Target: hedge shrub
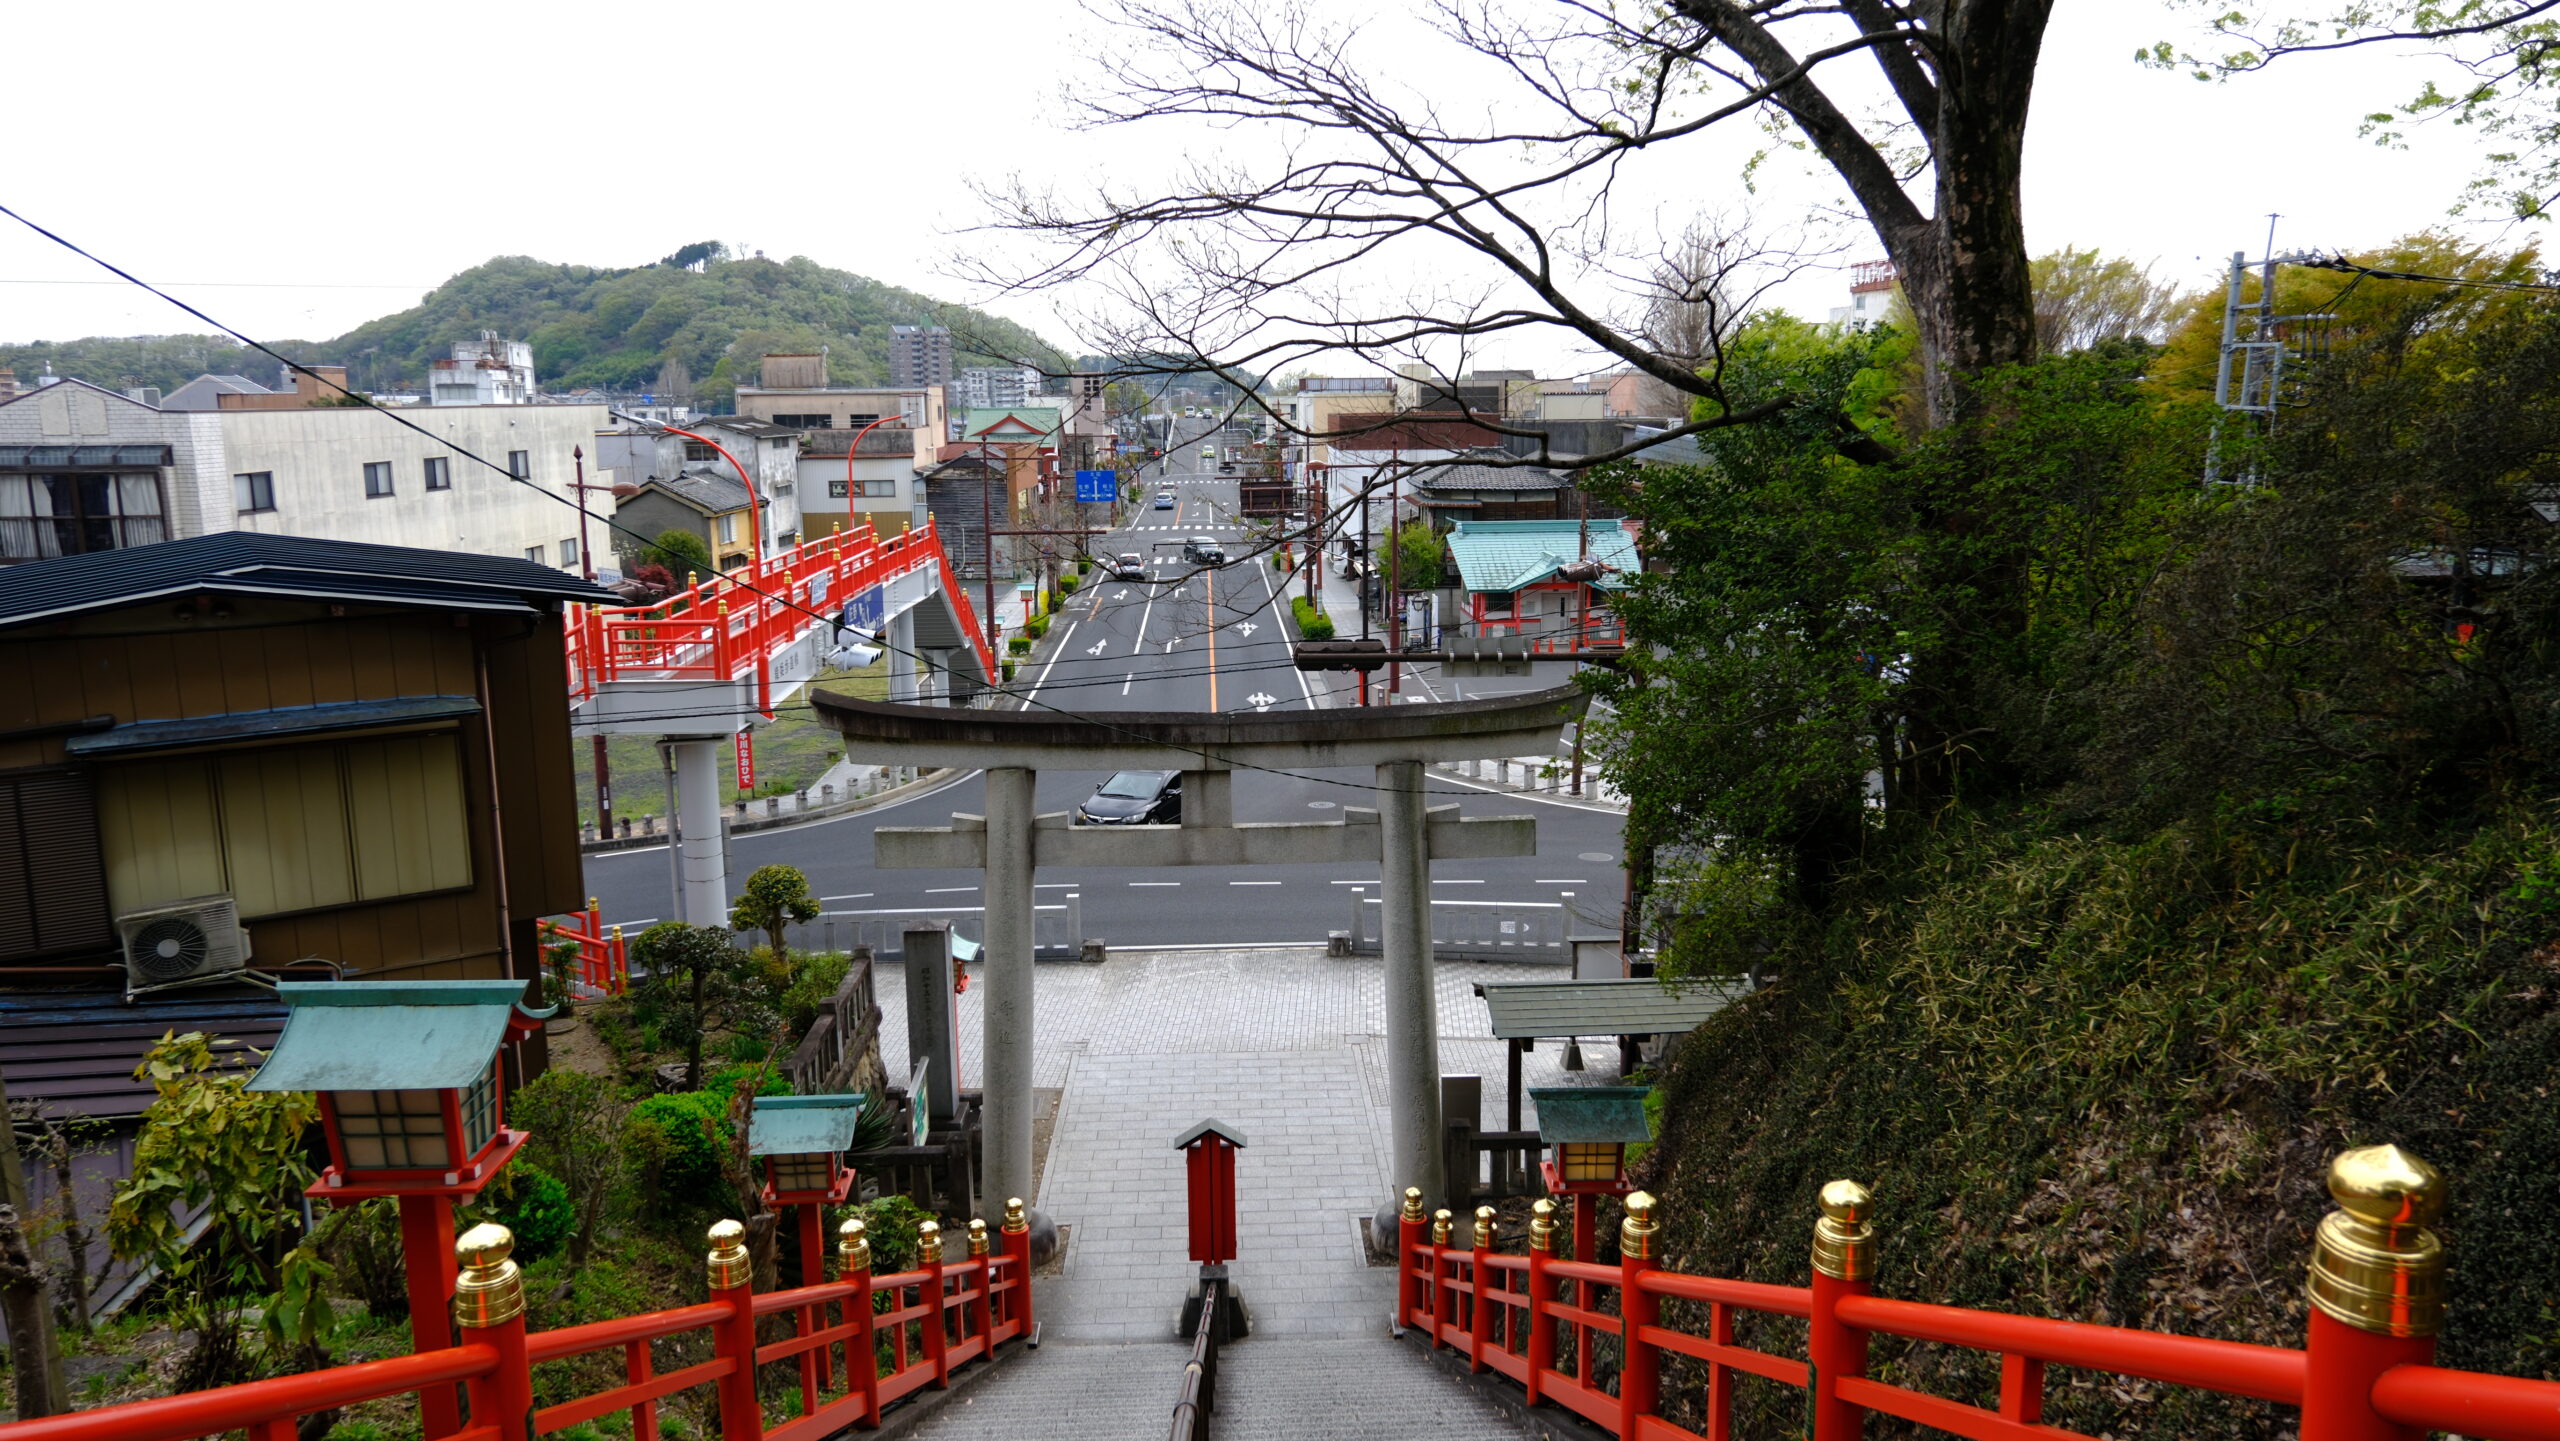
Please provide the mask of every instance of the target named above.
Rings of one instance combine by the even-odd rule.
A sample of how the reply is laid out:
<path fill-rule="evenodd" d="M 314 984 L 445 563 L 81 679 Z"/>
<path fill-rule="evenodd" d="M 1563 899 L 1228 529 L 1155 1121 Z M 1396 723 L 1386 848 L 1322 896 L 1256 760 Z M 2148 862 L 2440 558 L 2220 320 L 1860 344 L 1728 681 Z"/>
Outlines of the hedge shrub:
<path fill-rule="evenodd" d="M 1291 611 L 1302 638 L 1309 641 L 1333 640 L 1335 633 L 1334 624 L 1319 605 L 1300 595 L 1291 597 Z"/>

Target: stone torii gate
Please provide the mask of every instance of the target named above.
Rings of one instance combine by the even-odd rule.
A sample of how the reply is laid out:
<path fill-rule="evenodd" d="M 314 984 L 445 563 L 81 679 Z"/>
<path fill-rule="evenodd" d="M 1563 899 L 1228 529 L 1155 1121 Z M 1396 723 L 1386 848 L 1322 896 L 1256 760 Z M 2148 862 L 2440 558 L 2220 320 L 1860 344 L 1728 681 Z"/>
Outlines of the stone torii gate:
<path fill-rule="evenodd" d="M 1095 715 L 949 709 L 869 702 L 813 691 L 814 716 L 844 736 L 847 755 L 882 764 L 985 770 L 987 815 L 956 815 L 948 828 L 879 828 L 874 861 L 881 869 L 983 868 L 985 1198 L 1027 1196 L 1032 1176 L 1031 1121 L 1034 875 L 1037 867 L 1306 864 L 1380 862 L 1392 1184 L 1419 1185 L 1432 1206 L 1446 1197 L 1440 1141 L 1438 1032 L 1430 934 L 1430 861 L 1531 855 L 1536 851 L 1533 816 L 1462 818 L 1454 805 L 1424 805 L 1424 768 L 1432 762 L 1551 749 L 1586 707 L 1586 693 L 1571 686 L 1494 699 L 1441 704 L 1273 713 L 1117 712 Z M 1074 827 L 1065 813 L 1034 815 L 1034 786 L 1039 769 L 1172 769 L 1184 772 L 1183 821 L 1177 826 Z M 1238 825 L 1232 820 L 1231 777 L 1236 769 L 1375 768 L 1377 807 L 1347 809 L 1339 821 Z"/>

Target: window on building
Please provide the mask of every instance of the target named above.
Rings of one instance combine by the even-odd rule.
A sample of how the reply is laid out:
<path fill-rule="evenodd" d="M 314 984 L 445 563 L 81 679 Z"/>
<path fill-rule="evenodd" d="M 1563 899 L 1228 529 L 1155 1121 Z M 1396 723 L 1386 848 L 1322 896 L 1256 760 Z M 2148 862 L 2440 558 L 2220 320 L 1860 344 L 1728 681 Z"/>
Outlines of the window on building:
<path fill-rule="evenodd" d="M 531 474 L 530 452 L 525 450 L 512 450 L 508 456 L 509 475 L 519 478 L 529 478 Z"/>
<path fill-rule="evenodd" d="M 546 564 L 546 551 L 544 546 L 537 544 L 525 548 L 524 557 L 527 561 L 537 564 Z"/>
<path fill-rule="evenodd" d="M 834 428 L 834 417 L 830 414 L 778 414 L 773 417 L 774 424 L 801 430 L 824 430 Z"/>
<path fill-rule="evenodd" d="M 97 812 L 110 908 L 117 913 L 196 896 L 231 893 L 245 917 L 287 913 L 464 887 L 471 883 L 471 850 L 458 734 L 439 732 L 377 740 L 307 745 L 107 767 L 100 771 Z"/>
<path fill-rule="evenodd" d="M 105 881 L 99 849 L 94 797 L 88 776 L 59 770 L 23 772 L 0 778 L 0 958 L 13 960 L 101 947 L 110 942 Z"/>
<path fill-rule="evenodd" d="M 717 536 L 722 543 L 730 543 L 736 541 L 736 527 L 737 517 L 734 513 L 717 517 Z"/>
<path fill-rule="evenodd" d="M 155 473 L 0 473 L 0 563 L 109 550 L 159 542 L 168 538 L 159 478 Z"/>
<path fill-rule="evenodd" d="M 843 480 L 829 480 L 828 485 L 828 493 L 831 498 L 847 498 L 849 493 L 848 481 Z"/>
<path fill-rule="evenodd" d="M 564 568 L 577 566 L 579 562 L 579 547 L 576 538 L 567 538 L 560 541 L 558 547 L 558 564 Z"/>
<path fill-rule="evenodd" d="M 394 493 L 394 487 L 391 462 L 368 462 L 363 465 L 364 493 L 369 498 L 391 497 Z"/>
<path fill-rule="evenodd" d="M 1512 614 L 1514 609 L 1514 593 L 1504 591 L 1481 593 L 1484 614 L 1508 616 Z"/>
<path fill-rule="evenodd" d="M 449 457 L 433 457 L 424 460 L 424 488 L 429 491 L 447 490 L 451 488 Z"/>
<path fill-rule="evenodd" d="M 719 458 L 719 452 L 709 443 L 688 440 L 685 444 L 685 458 L 691 462 L 710 462 Z"/>
<path fill-rule="evenodd" d="M 869 425 L 878 421 L 881 417 L 876 413 L 859 413 L 847 415 L 846 423 L 849 428 L 854 428 Z"/>
<path fill-rule="evenodd" d="M 240 513 L 272 512 L 275 508 L 272 471 L 234 474 L 235 506 Z"/>
<path fill-rule="evenodd" d="M 895 497 L 897 493 L 897 483 L 894 477 L 887 478 L 866 478 L 862 481 L 863 495 L 867 498 Z"/>
<path fill-rule="evenodd" d="M 769 438 L 767 443 L 769 449 L 778 451 L 787 449 L 791 443 L 790 439 L 786 437 Z"/>

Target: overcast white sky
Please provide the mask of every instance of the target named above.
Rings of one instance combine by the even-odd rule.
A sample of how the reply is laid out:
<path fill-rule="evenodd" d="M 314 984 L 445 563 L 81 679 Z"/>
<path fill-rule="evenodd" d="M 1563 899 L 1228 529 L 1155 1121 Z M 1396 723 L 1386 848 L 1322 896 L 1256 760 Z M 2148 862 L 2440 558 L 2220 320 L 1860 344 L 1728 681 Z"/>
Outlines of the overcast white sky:
<path fill-rule="evenodd" d="M 194 283 L 182 295 L 254 335 L 321 339 L 408 304 L 451 273 L 500 253 L 602 265 L 638 265 L 702 237 L 813 259 L 951 300 L 984 301 L 950 277 L 951 255 L 978 214 L 963 177 L 1105 175 L 1133 184 L 1207 136 L 1066 133 L 1059 87 L 1077 82 L 1093 23 L 1058 0 L 979 0 L 967 6 L 767 3 L 728 8 L 521 4 L 478 11 L 486 26 L 425 22 L 417 8 L 273 0 L 246 9 L 146 1 L 122 6 L 21 6 L 8 20 L 14 141 L 0 161 L 0 200 L 154 282 Z M 2356 248 L 2439 223 L 2481 147 L 2448 128 L 2395 153 L 2356 138 L 2357 117 L 2415 89 L 2423 62 L 2373 51 L 2302 60 L 2220 87 L 2136 67 L 2137 45 L 2195 36 L 2192 19 L 2153 0 L 2061 0 L 2038 80 L 2025 187 L 2031 246 L 2092 245 L 2202 286 L 2232 249 L 2259 250 L 2270 211 L 2281 212 L 2278 245 Z M 0 217 L 0 341 L 202 329 Z M 1739 197 L 1730 156 L 1705 152 L 1654 200 L 1663 209 L 1730 207 Z M 1821 178 L 1775 173 L 1752 204 L 1773 220 L 1832 197 Z M 1779 297 L 1802 313 L 1838 304 L 1841 280 L 1800 280 Z M 1057 315 L 1036 299 L 993 306 L 1077 349 Z M 1559 367 L 1559 352 L 1484 359 Z M 1864 236 L 1844 259 L 1882 255 Z"/>

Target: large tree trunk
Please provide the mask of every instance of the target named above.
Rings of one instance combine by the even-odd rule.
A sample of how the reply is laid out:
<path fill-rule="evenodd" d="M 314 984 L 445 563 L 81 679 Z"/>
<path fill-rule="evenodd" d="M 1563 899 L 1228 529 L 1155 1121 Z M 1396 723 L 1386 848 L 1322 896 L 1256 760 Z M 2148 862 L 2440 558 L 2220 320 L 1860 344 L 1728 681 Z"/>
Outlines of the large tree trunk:
<path fill-rule="evenodd" d="M 1890 212 L 1875 219 L 1921 336 L 1928 415 L 1933 426 L 1953 423 L 1968 410 L 1967 379 L 1986 370 L 2032 359 L 2036 353 L 2035 317 L 2019 190 L 2029 101 L 2051 0 L 1960 0 L 1947 9 L 1932 147 L 1936 213 L 1920 225 Z"/>

